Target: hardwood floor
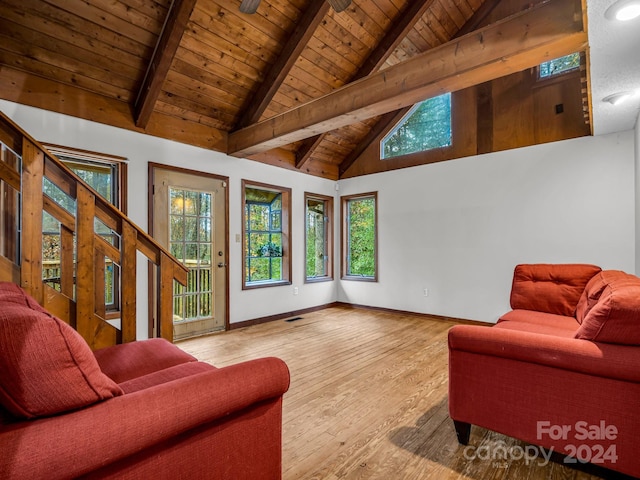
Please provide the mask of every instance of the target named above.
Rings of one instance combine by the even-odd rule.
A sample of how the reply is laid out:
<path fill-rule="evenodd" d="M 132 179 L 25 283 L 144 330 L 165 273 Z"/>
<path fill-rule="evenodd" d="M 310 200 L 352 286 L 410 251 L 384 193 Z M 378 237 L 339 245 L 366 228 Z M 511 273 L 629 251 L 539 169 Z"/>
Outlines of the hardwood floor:
<path fill-rule="evenodd" d="M 513 439 L 473 426 L 469 449 L 459 446 L 448 412 L 447 397 L 448 365 L 447 332 L 454 322 L 417 316 L 343 307 L 335 307 L 308 314 L 295 321 L 277 321 L 180 342 L 179 346 L 199 359 L 220 367 L 263 356 L 277 356 L 287 363 L 291 372 L 291 386 L 284 399 L 283 416 L 283 480 L 317 479 L 473 479 L 586 480 L 599 478 L 552 463 L 540 467 L 541 459 L 532 461 L 471 458 L 481 446 L 495 452 L 495 447 L 502 446 L 517 453 L 527 445 Z"/>

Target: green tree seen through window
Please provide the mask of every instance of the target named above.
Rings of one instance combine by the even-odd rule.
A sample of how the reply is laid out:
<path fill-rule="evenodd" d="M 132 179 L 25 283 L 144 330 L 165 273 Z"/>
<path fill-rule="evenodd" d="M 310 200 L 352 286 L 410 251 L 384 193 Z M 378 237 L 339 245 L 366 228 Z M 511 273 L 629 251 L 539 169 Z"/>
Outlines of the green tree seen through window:
<path fill-rule="evenodd" d="M 289 282 L 290 270 L 288 244 L 290 209 L 290 190 L 282 187 L 268 186 L 264 188 L 243 183 L 244 219 L 244 276 L 243 287 L 250 287 L 274 285 Z"/>
<path fill-rule="evenodd" d="M 452 145 L 451 117 L 451 94 L 447 93 L 424 101 L 416 105 L 403 119 L 381 142 L 381 158 L 385 159 Z"/>
<path fill-rule="evenodd" d="M 540 64 L 539 73 L 540 78 L 546 78 L 579 68 L 580 64 L 580 53 L 577 52 L 572 54 L 548 61 Z"/>
<path fill-rule="evenodd" d="M 348 200 L 347 209 L 347 246 L 348 250 L 347 257 L 347 276 L 375 277 L 376 273 L 376 230 L 375 217 L 376 201 L 375 197 L 364 197 L 362 198 L 354 198 Z"/>

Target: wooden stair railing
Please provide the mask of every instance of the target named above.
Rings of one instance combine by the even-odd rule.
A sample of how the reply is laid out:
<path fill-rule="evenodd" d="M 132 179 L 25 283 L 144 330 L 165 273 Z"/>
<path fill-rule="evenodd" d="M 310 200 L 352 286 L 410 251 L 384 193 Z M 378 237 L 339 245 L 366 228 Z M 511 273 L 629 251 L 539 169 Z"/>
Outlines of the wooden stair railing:
<path fill-rule="evenodd" d="M 152 288 L 156 289 L 156 335 L 173 341 L 173 280 L 185 285 L 187 280 L 187 269 L 152 238 L 97 193 L 4 114 L 0 111 L 0 280 L 18 283 L 49 311 L 74 327 L 94 349 L 136 340 L 136 298 L 148 299 Z M 54 285 L 43 280 L 43 219 L 44 211 L 60 224 L 59 277 Z M 146 292 L 138 292 L 136 277 L 138 253 L 142 253 L 154 267 L 157 276 Z M 107 304 L 106 268 L 113 269 L 110 276 L 114 283 L 110 285 L 112 301 Z M 43 182 L 50 182 L 49 189 L 57 194 L 44 194 Z"/>

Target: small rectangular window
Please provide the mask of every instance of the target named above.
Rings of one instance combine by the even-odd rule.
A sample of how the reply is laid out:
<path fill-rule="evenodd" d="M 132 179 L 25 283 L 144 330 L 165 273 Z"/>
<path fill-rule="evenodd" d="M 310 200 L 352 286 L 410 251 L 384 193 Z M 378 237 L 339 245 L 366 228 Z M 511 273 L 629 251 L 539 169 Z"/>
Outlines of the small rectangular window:
<path fill-rule="evenodd" d="M 539 78 L 542 79 L 550 78 L 576 69 L 580 67 L 581 60 L 579 51 L 565 56 L 541 63 L 539 66 Z"/>
<path fill-rule="evenodd" d="M 377 281 L 377 192 L 341 197 L 342 221 L 342 279 L 353 280 Z"/>
<path fill-rule="evenodd" d="M 315 282 L 333 279 L 332 258 L 332 231 L 333 199 L 327 196 L 305 193 L 305 241 L 306 265 L 305 278 L 306 282 Z"/>
<path fill-rule="evenodd" d="M 287 188 L 250 182 L 243 180 L 242 185 L 243 201 L 243 236 L 244 262 L 243 288 L 251 288 L 286 284 L 290 284 L 291 274 L 290 229 L 291 189 Z"/>

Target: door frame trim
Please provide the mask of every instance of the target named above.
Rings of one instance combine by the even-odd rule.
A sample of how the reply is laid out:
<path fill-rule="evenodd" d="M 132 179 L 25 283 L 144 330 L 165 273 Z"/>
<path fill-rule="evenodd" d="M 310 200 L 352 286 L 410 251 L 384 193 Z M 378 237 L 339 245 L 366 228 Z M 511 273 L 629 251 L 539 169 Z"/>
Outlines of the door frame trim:
<path fill-rule="evenodd" d="M 229 192 L 230 186 L 229 177 L 221 175 L 189 169 L 153 162 L 148 162 L 148 229 L 149 235 L 153 237 L 153 225 L 154 221 L 153 206 L 153 196 L 154 174 L 156 169 L 178 172 L 184 174 L 205 177 L 225 182 L 226 183 L 225 194 L 225 220 L 224 231 L 225 243 L 224 248 L 227 264 L 225 272 L 225 301 L 226 307 L 225 309 L 224 328 L 227 332 L 230 328 L 229 273 L 230 269 L 229 252 Z M 153 329 L 155 321 L 153 317 L 154 307 L 153 303 L 155 300 L 152 295 L 149 295 L 148 316 L 148 335 L 150 339 L 153 334 Z M 153 267 L 149 264 L 148 275 L 149 286 L 153 281 Z"/>

